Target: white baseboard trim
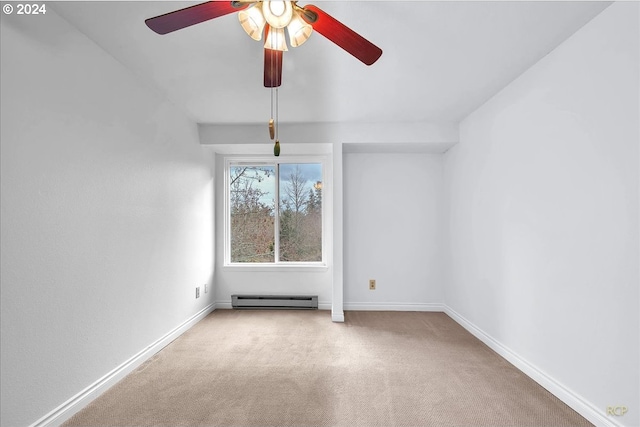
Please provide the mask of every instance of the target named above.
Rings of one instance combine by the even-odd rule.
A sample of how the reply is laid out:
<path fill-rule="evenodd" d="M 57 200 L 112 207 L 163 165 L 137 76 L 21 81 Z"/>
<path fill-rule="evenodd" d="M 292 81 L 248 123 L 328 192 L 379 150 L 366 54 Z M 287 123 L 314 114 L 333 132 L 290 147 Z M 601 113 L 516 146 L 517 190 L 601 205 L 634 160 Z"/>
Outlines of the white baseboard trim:
<path fill-rule="evenodd" d="M 232 302 L 230 301 L 216 301 L 215 304 L 215 309 L 232 309 Z"/>
<path fill-rule="evenodd" d="M 331 302 L 323 302 L 319 301 L 318 304 L 318 309 L 321 310 L 332 310 L 333 306 Z"/>
<path fill-rule="evenodd" d="M 516 367 L 585 418 L 590 422 L 597 426 L 606 427 L 623 427 L 619 423 L 603 414 L 604 410 L 597 408 L 585 399 L 554 379 L 532 364 L 499 342 L 451 308 L 443 304 L 444 312 L 455 321 L 494 351 Z"/>
<path fill-rule="evenodd" d="M 215 310 L 215 304 L 210 304 L 156 341 L 86 388 L 41 418 L 29 427 L 54 427 L 60 425 L 69 419 L 101 394 L 137 368 L 154 355 L 210 313 Z"/>
<path fill-rule="evenodd" d="M 350 310 L 355 311 L 412 311 L 435 312 L 444 312 L 444 304 L 440 303 L 383 303 L 361 302 L 345 302 L 343 307 L 346 311 Z"/>

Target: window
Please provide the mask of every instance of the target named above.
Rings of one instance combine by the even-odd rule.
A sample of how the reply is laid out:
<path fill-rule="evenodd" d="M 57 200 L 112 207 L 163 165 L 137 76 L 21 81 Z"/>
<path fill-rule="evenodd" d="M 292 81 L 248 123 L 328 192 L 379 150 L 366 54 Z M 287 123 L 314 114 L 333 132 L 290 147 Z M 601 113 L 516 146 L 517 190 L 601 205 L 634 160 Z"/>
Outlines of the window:
<path fill-rule="evenodd" d="M 226 179 L 226 234 L 225 259 L 227 265 L 320 265 L 324 262 L 323 253 L 323 205 L 322 201 L 323 179 L 323 161 L 315 159 L 310 161 L 286 162 L 272 162 L 227 160 L 225 171 Z"/>

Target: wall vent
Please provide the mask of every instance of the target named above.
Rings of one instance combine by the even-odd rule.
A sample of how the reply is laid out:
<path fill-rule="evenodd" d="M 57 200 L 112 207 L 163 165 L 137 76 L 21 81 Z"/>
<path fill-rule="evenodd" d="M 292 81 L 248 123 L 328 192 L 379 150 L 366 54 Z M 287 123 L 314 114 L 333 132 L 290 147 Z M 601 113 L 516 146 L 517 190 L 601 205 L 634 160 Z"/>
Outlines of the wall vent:
<path fill-rule="evenodd" d="M 318 296 L 290 295 L 232 295 L 232 307 L 235 309 L 318 309 Z"/>

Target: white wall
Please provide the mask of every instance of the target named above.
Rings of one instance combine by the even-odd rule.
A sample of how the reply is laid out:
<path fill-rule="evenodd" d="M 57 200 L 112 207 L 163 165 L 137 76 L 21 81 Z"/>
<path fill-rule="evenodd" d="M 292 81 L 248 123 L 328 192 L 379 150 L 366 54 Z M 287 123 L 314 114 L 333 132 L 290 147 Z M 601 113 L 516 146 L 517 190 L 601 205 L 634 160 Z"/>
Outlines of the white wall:
<path fill-rule="evenodd" d="M 212 281 L 212 156 L 199 146 L 197 127 L 153 89 L 146 87 L 119 64 L 48 8 L 45 16 L 2 15 L 1 28 L 2 82 L 1 115 L 1 378 L 1 425 L 22 426 L 33 423 L 212 303 L 213 292 L 195 300 L 195 287 Z"/>
<path fill-rule="evenodd" d="M 350 151 L 365 150 L 363 151 L 380 150 L 401 152 L 413 149 L 423 151 L 428 148 L 432 152 L 444 152 L 458 141 L 458 123 L 407 122 L 389 123 L 330 123 L 324 122 L 302 123 L 291 123 L 284 122 L 279 124 L 279 133 L 281 142 L 289 141 L 298 144 L 324 144 L 328 142 L 348 146 Z M 266 138 L 265 124 L 200 124 L 199 128 L 201 144 L 209 145 L 232 144 L 235 146 L 247 144 L 265 142 Z"/>
<path fill-rule="evenodd" d="M 418 153 L 403 154 L 367 153 L 345 153 L 344 158 L 344 309 L 419 310 L 440 309 L 443 302 L 442 249 L 442 155 Z M 369 279 L 376 279 L 376 291 L 369 290 Z"/>
<path fill-rule="evenodd" d="M 628 426 L 640 425 L 639 364 L 639 163 L 639 86 L 638 3 L 615 3 L 461 123 L 460 142 L 445 155 L 445 192 L 448 206 L 449 276 L 445 296 L 447 305 L 472 324 L 561 385 L 600 418 L 596 422 L 606 422 L 606 406 L 627 405 L 630 411 L 623 417 L 608 420 Z"/>

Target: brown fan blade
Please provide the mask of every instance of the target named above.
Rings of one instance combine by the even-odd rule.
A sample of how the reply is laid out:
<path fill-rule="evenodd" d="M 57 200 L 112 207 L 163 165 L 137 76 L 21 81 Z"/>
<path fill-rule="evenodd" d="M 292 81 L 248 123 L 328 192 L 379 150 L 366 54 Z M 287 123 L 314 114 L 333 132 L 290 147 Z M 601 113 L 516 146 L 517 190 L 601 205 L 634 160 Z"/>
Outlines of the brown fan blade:
<path fill-rule="evenodd" d="M 381 49 L 315 6 L 311 5 L 305 5 L 301 14 L 305 21 L 312 25 L 313 29 L 367 65 L 372 65 L 383 54 Z"/>
<path fill-rule="evenodd" d="M 264 51 L 264 86 L 268 88 L 277 87 L 281 86 L 282 75 L 283 51 L 269 49 L 265 48 Z"/>
<path fill-rule="evenodd" d="M 171 12 L 145 20 L 146 25 L 155 32 L 162 35 L 193 25 L 225 15 L 242 10 L 249 6 L 250 2 L 230 1 L 211 1 Z"/>

